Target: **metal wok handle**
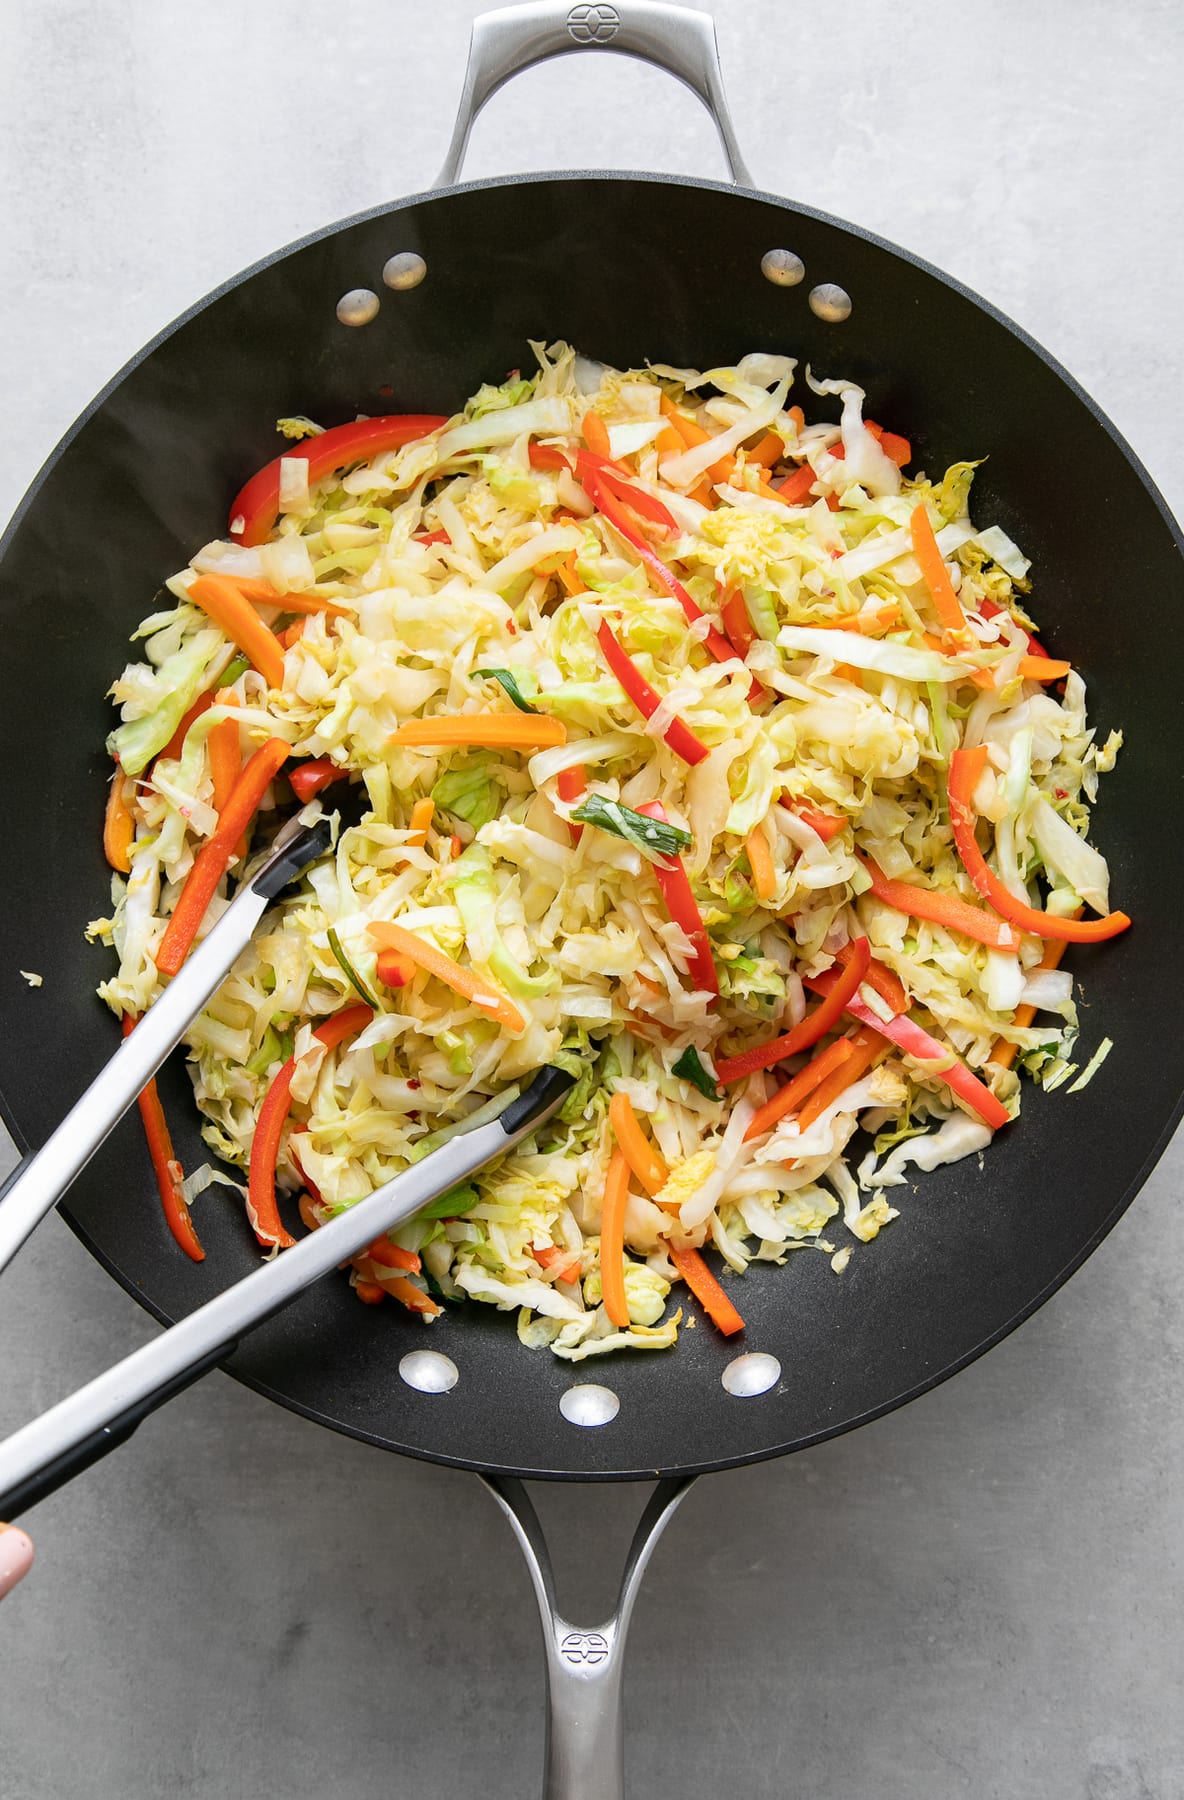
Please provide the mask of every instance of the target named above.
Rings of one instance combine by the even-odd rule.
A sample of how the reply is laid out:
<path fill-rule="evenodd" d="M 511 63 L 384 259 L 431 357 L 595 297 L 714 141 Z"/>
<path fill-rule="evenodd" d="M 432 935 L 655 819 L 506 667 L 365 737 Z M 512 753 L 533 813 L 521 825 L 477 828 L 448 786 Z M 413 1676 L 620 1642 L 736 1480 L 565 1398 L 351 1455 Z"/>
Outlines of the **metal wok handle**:
<path fill-rule="evenodd" d="M 607 51 L 629 55 L 664 69 L 692 90 L 712 115 L 735 185 L 754 186 L 738 147 L 727 104 L 720 69 L 714 21 L 708 14 L 651 0 L 620 0 L 620 4 L 594 3 L 567 4 L 562 0 L 534 0 L 529 4 L 503 8 L 476 16 L 473 22 L 467 71 L 451 143 L 435 187 L 445 187 L 457 182 L 474 120 L 490 97 L 515 74 L 539 62 L 577 51 Z"/>
<path fill-rule="evenodd" d="M 523 1483 L 513 1478 L 481 1477 L 510 1524 L 528 1566 L 542 1622 L 546 1668 L 547 1704 L 543 1800 L 624 1800 L 622 1690 L 625 1644 L 634 1604 L 651 1555 L 662 1532 L 692 1484 L 694 1476 L 657 1482 L 630 1545 L 614 1615 L 593 1631 L 577 1629 L 558 1612 L 551 1559 L 544 1532 Z"/>

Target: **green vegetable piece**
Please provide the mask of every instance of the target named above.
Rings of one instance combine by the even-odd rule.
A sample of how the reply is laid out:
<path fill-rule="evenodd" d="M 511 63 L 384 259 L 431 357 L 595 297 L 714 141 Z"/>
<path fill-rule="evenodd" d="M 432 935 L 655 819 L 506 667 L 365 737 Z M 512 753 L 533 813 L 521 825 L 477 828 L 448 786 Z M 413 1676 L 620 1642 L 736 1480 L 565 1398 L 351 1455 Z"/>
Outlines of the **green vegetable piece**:
<path fill-rule="evenodd" d="M 491 678 L 497 680 L 516 708 L 523 713 L 534 714 L 538 713 L 538 708 L 529 703 L 522 693 L 519 678 L 511 670 L 503 668 L 485 668 L 474 671 L 475 678 Z"/>
<path fill-rule="evenodd" d="M 249 659 L 242 655 L 237 655 L 227 666 L 219 677 L 216 683 L 217 688 L 221 689 L 233 684 L 239 677 L 251 667 Z"/>
<path fill-rule="evenodd" d="M 378 1001 L 362 981 L 345 954 L 338 935 L 334 927 L 329 927 L 327 934 L 329 946 L 335 958 L 351 985 L 362 1000 L 376 1011 L 380 1010 Z"/>
<path fill-rule="evenodd" d="M 431 790 L 431 797 L 439 808 L 450 812 L 478 829 L 498 815 L 502 803 L 502 791 L 499 784 L 490 776 L 489 769 L 492 758 L 488 753 L 482 752 L 463 761 L 440 777 Z"/>
<path fill-rule="evenodd" d="M 450 1190 L 421 1210 L 417 1216 L 422 1219 L 434 1220 L 465 1216 L 478 1202 L 481 1196 L 472 1184 L 464 1184 Z"/>
<path fill-rule="evenodd" d="M 629 842 L 651 861 L 676 856 L 693 842 L 691 833 L 678 826 L 649 818 L 618 802 L 608 800 L 599 795 L 591 795 L 570 815 L 573 821 L 596 826 Z"/>
<path fill-rule="evenodd" d="M 720 1099 L 718 1084 L 713 1070 L 708 1067 L 694 1048 L 688 1047 L 672 1065 L 672 1073 L 689 1082 L 708 1098 L 712 1100 Z"/>

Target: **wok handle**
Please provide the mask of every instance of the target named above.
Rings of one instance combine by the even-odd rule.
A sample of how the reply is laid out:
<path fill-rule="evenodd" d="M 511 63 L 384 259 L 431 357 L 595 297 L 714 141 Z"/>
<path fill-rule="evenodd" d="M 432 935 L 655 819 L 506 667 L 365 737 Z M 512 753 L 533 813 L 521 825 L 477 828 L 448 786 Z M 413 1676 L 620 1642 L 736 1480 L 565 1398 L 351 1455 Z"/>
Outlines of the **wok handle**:
<path fill-rule="evenodd" d="M 630 1545 L 614 1615 L 591 1632 L 575 1627 L 558 1612 L 550 1552 L 537 1514 L 522 1482 L 510 1477 L 481 1477 L 507 1519 L 527 1563 L 543 1627 L 546 1672 L 547 1706 L 543 1800 L 624 1800 L 622 1682 L 626 1639 L 634 1604 L 651 1555 L 662 1532 L 692 1484 L 694 1477 L 660 1480 L 654 1488 Z"/>
<path fill-rule="evenodd" d="M 733 180 L 737 186 L 754 186 L 737 144 L 722 81 L 714 22 L 707 13 L 651 0 L 617 0 L 617 4 L 569 4 L 567 0 L 535 0 L 478 15 L 473 22 L 468 63 L 453 136 L 435 187 L 451 186 L 458 180 L 473 123 L 488 99 L 518 72 L 550 58 L 579 51 L 607 51 L 629 55 L 662 68 L 689 87 L 712 115 Z"/>

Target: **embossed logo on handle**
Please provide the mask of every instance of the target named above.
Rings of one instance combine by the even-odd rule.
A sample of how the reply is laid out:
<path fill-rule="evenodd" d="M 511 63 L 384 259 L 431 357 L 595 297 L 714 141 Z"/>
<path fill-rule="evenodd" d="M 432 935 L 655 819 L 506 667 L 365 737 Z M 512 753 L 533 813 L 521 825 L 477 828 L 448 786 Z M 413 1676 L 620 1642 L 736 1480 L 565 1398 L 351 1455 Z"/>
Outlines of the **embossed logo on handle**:
<path fill-rule="evenodd" d="M 583 1665 L 596 1666 L 606 1660 L 609 1654 L 609 1647 L 605 1636 L 599 1632 L 586 1632 L 572 1631 L 565 1636 L 560 1645 L 560 1654 L 566 1662 L 576 1666 Z M 578 8 L 585 11 L 598 9 Z"/>
<path fill-rule="evenodd" d="M 620 27 L 620 17 L 615 7 L 605 3 L 593 4 L 577 4 L 571 8 L 566 20 L 568 33 L 575 43 L 582 45 L 607 44 L 615 37 Z"/>

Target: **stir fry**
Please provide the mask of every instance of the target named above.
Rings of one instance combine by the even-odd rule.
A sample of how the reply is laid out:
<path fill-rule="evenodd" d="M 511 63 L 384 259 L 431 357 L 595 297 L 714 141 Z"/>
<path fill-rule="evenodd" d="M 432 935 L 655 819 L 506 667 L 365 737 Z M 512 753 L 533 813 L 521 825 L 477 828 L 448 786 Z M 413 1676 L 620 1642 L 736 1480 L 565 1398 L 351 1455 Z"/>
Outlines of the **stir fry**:
<path fill-rule="evenodd" d="M 1087 842 L 1088 808 L 1122 738 L 1094 739 L 1080 673 L 1044 651 L 1027 608 L 1029 562 L 1001 528 L 970 516 L 975 463 L 915 473 L 910 443 L 866 417 L 860 388 L 800 371 L 790 358 L 756 353 L 725 369 L 608 369 L 561 345 L 533 345 L 538 372 L 481 388 L 454 418 L 391 416 L 324 430 L 306 418 L 280 421 L 287 449 L 238 495 L 224 536 L 198 552 L 134 635 L 141 657 L 119 675 L 105 843 L 114 874 L 112 915 L 91 928 L 120 958 L 99 994 L 132 1026 L 215 920 L 277 821 L 300 807 L 334 809 L 347 781 L 364 788 L 364 816 L 274 909 L 186 1040 L 210 1161 L 184 1178 L 152 1089 L 142 1102 L 167 1220 L 183 1250 L 203 1254 L 189 1205 L 214 1182 L 239 1191 L 259 1243 L 279 1250 L 428 1153 L 467 1123 L 494 1116 L 535 1068 L 557 1062 L 578 1078 L 564 1109 L 523 1146 L 357 1257 L 349 1278 L 363 1302 L 393 1301 L 428 1321 L 463 1299 L 516 1311 L 521 1341 L 568 1359 L 676 1343 L 687 1289 L 721 1333 L 742 1329 L 746 1268 L 820 1250 L 837 1273 L 898 1214 L 892 1199 L 914 1171 L 980 1152 L 1019 1114 L 1021 1069 L 1046 1088 L 1093 1076 L 1109 1042 L 1078 1072 L 1072 974 L 1056 966 L 1067 945 L 1116 936 L 1130 921 L 1110 908 L 1106 860 Z"/>

